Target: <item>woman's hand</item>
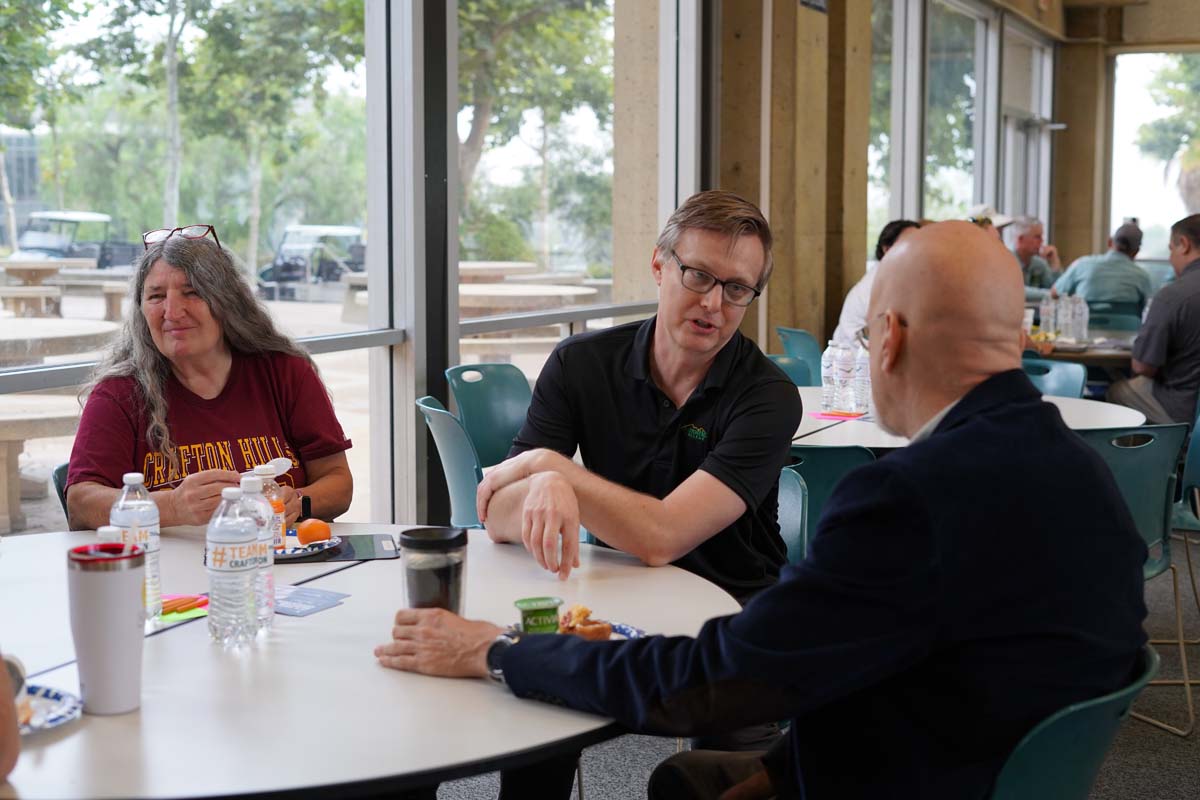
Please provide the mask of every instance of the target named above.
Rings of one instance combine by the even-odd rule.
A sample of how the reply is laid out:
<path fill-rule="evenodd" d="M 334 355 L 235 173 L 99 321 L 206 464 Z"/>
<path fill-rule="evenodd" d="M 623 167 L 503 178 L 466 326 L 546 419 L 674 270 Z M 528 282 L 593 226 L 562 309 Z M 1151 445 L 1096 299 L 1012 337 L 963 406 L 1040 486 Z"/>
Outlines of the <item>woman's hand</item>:
<path fill-rule="evenodd" d="M 302 508 L 302 504 L 301 493 L 291 486 L 281 485 L 278 496 L 283 501 L 285 508 L 286 527 L 291 528 L 300 515 Z"/>
<path fill-rule="evenodd" d="M 221 500 L 221 491 L 228 487 L 238 487 L 240 483 L 240 474 L 232 471 L 214 469 L 201 471 L 187 476 L 177 487 L 166 493 L 164 500 L 169 506 L 170 513 L 161 515 L 168 520 L 164 525 L 205 525 Z"/>

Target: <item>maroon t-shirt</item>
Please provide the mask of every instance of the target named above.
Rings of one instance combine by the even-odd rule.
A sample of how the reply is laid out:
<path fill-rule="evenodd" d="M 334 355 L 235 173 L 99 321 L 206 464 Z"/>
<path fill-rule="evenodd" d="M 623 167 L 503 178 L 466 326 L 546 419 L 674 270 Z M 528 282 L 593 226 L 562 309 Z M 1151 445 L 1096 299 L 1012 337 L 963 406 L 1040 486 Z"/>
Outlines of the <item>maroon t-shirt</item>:
<path fill-rule="evenodd" d="M 173 470 L 165 453 L 150 447 L 146 437 L 147 421 L 139 387 L 132 378 L 107 379 L 96 386 L 87 400 L 71 454 L 67 485 L 89 481 L 116 488 L 121 486 L 124 472 L 142 471 L 149 490 L 173 489 L 188 475 L 211 468 L 245 472 L 282 455 L 292 460 L 293 469 L 275 479 L 281 484 L 299 488 L 308 484 L 304 463 L 340 452 L 352 447 L 335 415 L 323 383 L 305 359 L 285 354 L 245 355 L 234 352 L 229 379 L 219 396 L 205 400 L 184 387 L 172 374 L 166 387 L 168 429 L 178 453 L 179 471 Z"/>

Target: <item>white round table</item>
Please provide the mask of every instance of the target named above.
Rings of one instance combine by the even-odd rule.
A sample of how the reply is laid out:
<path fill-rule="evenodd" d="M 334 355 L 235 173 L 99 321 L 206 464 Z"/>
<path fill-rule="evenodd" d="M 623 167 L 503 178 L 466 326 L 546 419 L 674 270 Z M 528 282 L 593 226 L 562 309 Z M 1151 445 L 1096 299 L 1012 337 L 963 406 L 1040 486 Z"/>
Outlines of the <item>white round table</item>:
<path fill-rule="evenodd" d="M 88 716 L 55 730 L 26 737 L 16 770 L 0 791 L 0 797 L 195 797 L 309 790 L 334 795 L 348 787 L 383 794 L 471 774 L 521 765 L 618 735 L 623 730 L 610 719 L 516 697 L 490 681 L 438 679 L 379 667 L 372 648 L 388 639 L 394 610 L 405 604 L 400 560 L 360 562 L 310 581 L 307 586 L 348 593 L 341 605 L 303 618 L 278 616 L 270 636 L 241 651 L 225 652 L 210 642 L 204 621 L 181 624 L 145 639 L 142 706 L 138 712 L 112 717 Z M 738 612 L 738 603 L 713 584 L 675 567 L 649 568 L 624 553 L 584 545 L 579 567 L 565 583 L 541 569 L 521 547 L 492 544 L 483 531 L 470 532 L 465 615 L 505 624 L 518 620 L 512 602 L 521 597 L 553 594 L 594 608 L 597 616 L 641 627 L 652 633 L 694 635 L 708 618 Z M 56 595 L 65 608 L 65 558 L 61 542 L 49 550 L 49 567 L 35 561 L 39 553 L 6 540 L 0 562 L 5 576 L 33 570 L 46 585 L 13 604 L 14 590 L 0 583 L 0 600 L 9 611 L 0 622 L 0 643 L 29 662 L 44 663 L 46 656 L 28 641 L 25 622 L 10 636 L 14 617 L 28 616 L 53 627 L 45 636 L 69 639 L 69 628 L 36 601 Z M 38 675 L 31 682 L 77 692 L 77 674 L 73 664 Z M 399 526 L 363 525 L 359 532 L 398 532 Z M 293 567 L 276 566 L 277 577 Z"/>
<path fill-rule="evenodd" d="M 804 419 L 793 440 L 794 444 L 831 446 L 854 445 L 875 449 L 892 449 L 907 446 L 909 439 L 885 432 L 872 418 L 841 420 L 817 420 L 810 415 L 820 409 L 820 387 L 798 387 L 804 407 Z M 1042 398 L 1058 407 L 1065 423 L 1074 430 L 1141 426 L 1145 423 L 1145 416 L 1140 412 L 1124 406 L 1086 399 L 1051 396 L 1046 395 Z"/>

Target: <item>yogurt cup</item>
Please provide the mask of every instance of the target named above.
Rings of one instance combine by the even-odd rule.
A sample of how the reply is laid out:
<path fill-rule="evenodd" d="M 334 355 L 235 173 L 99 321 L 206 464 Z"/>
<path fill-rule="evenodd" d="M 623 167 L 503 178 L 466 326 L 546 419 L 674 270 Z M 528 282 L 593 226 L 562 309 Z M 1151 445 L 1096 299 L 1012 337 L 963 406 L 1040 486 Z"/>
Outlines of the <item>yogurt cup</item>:
<path fill-rule="evenodd" d="M 521 629 L 527 633 L 557 633 L 559 625 L 558 620 L 558 608 L 564 603 L 560 597 L 546 597 L 521 598 L 513 603 L 521 613 Z"/>

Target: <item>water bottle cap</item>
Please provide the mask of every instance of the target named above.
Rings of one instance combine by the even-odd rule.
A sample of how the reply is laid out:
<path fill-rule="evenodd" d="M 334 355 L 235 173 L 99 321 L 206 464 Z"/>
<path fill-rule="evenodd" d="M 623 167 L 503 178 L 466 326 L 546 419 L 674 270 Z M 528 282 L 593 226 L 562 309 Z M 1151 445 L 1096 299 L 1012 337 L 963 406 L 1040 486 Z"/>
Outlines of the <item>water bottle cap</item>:
<path fill-rule="evenodd" d="M 243 494 L 242 488 L 237 487 L 227 487 L 222 490 L 221 496 L 223 500 L 236 500 L 241 498 Z"/>
<path fill-rule="evenodd" d="M 124 485 L 136 485 L 144 483 L 144 474 L 139 472 L 128 472 L 123 475 L 123 481 Z"/>
<path fill-rule="evenodd" d="M 108 525 L 97 528 L 97 537 L 100 542 L 122 542 L 122 533 L 120 528 L 116 526 Z"/>
<path fill-rule="evenodd" d="M 261 493 L 263 483 L 261 477 L 250 475 L 252 476 L 242 476 L 240 480 L 240 487 L 243 493 Z"/>
<path fill-rule="evenodd" d="M 254 475 L 269 478 L 274 478 L 276 474 L 275 468 L 271 464 L 267 463 L 268 464 L 261 464 L 254 467 Z"/>

